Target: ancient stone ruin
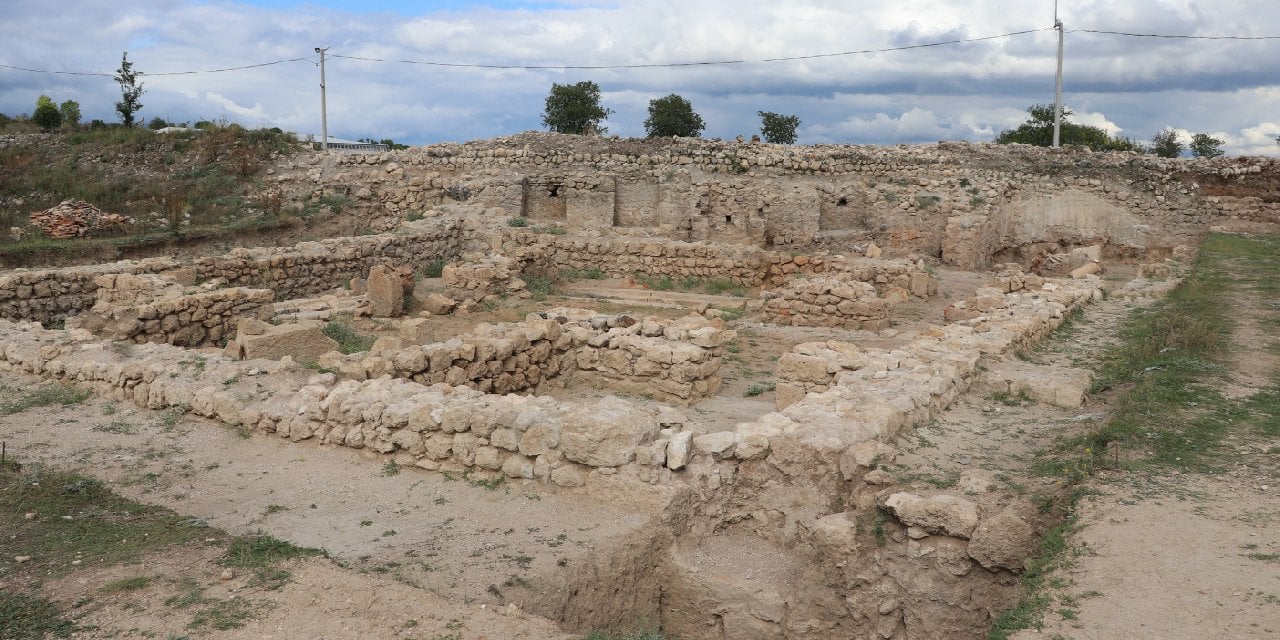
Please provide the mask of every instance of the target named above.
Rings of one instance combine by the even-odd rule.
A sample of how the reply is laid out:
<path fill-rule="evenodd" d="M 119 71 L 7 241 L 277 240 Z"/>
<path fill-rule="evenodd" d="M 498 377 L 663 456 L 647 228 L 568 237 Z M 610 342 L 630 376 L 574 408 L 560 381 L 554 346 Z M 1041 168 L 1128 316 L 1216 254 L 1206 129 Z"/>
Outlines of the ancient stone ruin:
<path fill-rule="evenodd" d="M 530 598 L 525 608 L 579 631 L 645 617 L 680 638 L 972 638 L 1017 597 L 1018 576 L 1043 524 L 1014 507 L 949 488 L 903 490 L 888 469 L 899 438 L 940 415 L 963 394 L 997 391 L 1059 406 L 1080 406 L 1089 377 L 1078 371 L 1048 371 L 1012 358 L 1103 295 L 1105 273 L 1128 268 L 1136 279 L 1123 295 L 1158 295 L 1208 228 L 1222 221 L 1280 222 L 1280 206 L 1248 192 L 1251 181 L 1274 180 L 1276 163 L 1257 159 L 1169 160 L 1131 154 L 956 143 L 892 148 L 849 146 L 796 147 L 682 139 L 650 141 L 529 134 L 376 154 L 313 153 L 284 159 L 272 174 L 273 186 L 302 200 L 336 192 L 354 200 L 349 215 L 380 232 L 190 258 L 166 257 L 56 269 L 14 270 L 0 275 L 0 368 L 84 385 L 103 395 L 154 409 L 178 409 L 298 446 L 351 448 L 420 472 L 528 485 L 533 490 L 648 505 L 650 540 L 600 551 L 636 575 L 591 602 Z M 771 559 L 749 579 L 692 561 L 755 554 Z M 768 368 L 743 379 L 746 356 Z"/>

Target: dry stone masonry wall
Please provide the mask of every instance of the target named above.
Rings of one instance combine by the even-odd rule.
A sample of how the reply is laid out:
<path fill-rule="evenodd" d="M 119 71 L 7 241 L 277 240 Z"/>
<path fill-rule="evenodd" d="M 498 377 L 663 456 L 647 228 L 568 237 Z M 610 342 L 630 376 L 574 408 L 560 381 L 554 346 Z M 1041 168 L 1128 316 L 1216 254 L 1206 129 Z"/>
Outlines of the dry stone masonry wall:
<path fill-rule="evenodd" d="M 275 298 L 270 290 L 239 288 L 216 289 L 211 286 L 186 288 L 168 278 L 152 274 L 109 274 L 95 277 L 98 301 L 90 310 L 67 321 L 69 328 L 83 328 L 104 338 L 142 343 L 147 342 L 164 343 L 188 347 L 210 346 L 222 343 L 235 329 L 240 318 L 264 315 L 269 312 L 268 306 Z"/>

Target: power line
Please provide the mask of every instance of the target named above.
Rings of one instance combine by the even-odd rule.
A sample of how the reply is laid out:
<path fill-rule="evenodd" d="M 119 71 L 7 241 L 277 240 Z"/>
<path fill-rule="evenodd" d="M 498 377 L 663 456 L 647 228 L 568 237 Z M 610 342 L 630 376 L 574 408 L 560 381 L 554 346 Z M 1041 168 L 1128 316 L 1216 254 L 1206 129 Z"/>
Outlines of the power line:
<path fill-rule="evenodd" d="M 208 73 L 218 73 L 245 70 L 293 62 L 308 61 L 315 56 L 307 56 L 291 59 L 266 62 L 240 66 L 205 70 L 198 70 L 163 72 L 139 72 L 139 76 L 153 77 L 203 74 Z M 114 73 L 71 71 L 62 71 L 35 69 L 4 64 L 0 64 L 0 68 L 4 68 L 39 73 L 66 75 L 114 77 Z"/>
<path fill-rule="evenodd" d="M 942 41 L 876 49 L 869 49 L 806 55 L 756 59 L 743 59 L 704 61 L 603 65 L 523 65 L 501 64 L 462 63 L 410 60 L 406 59 L 396 60 L 334 54 L 329 57 L 371 62 L 413 64 L 429 66 L 456 68 L 472 68 L 506 70 L 599 70 L 690 67 L 699 66 L 711 66 L 782 62 L 911 50 L 965 43 L 979 42 L 1012 37 L 1051 30 L 1052 27 L 989 36 Z"/>
<path fill-rule="evenodd" d="M 602 65 L 536 65 L 461 63 L 404 59 L 396 60 L 335 54 L 328 57 L 370 62 L 406 64 L 451 68 L 467 68 L 505 70 L 604 70 L 717 66 L 785 62 L 913 50 L 988 41 L 1014 37 L 1053 30 L 1057 27 L 1045 27 L 980 37 L 955 39 L 901 46 L 804 55 L 754 59 L 738 59 Z M 1280 36 L 1205 36 L 1125 32 L 1095 29 L 1071 29 L 1066 33 L 1085 33 L 1129 37 L 1190 40 L 1261 41 L 1280 40 Z M 147 77 L 157 77 L 232 72 L 303 61 L 312 61 L 316 56 L 300 57 L 239 66 L 213 69 L 141 73 Z M 0 63 L 0 68 L 36 73 L 82 76 L 114 77 L 114 73 L 37 69 Z"/>
<path fill-rule="evenodd" d="M 1280 40 L 1280 36 L 1205 36 L 1138 33 L 1088 29 L 1071 29 L 1068 33 L 1086 33 L 1132 37 L 1171 39 L 1202 40 L 1220 40 L 1253 41 Z"/>

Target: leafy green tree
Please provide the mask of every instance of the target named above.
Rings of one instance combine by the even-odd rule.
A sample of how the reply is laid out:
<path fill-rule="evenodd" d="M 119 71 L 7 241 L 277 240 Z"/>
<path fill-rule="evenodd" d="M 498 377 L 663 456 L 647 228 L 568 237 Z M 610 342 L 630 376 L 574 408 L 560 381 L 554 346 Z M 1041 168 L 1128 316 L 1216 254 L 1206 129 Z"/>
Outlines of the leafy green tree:
<path fill-rule="evenodd" d="M 1159 132 L 1153 136 L 1151 148 L 1152 153 L 1160 157 L 1173 158 L 1179 157 L 1185 148 L 1184 144 L 1179 140 L 1177 132 L 1172 129 L 1167 128 Z"/>
<path fill-rule="evenodd" d="M 649 138 L 670 136 L 698 137 L 706 126 L 703 119 L 696 113 L 688 100 L 674 93 L 667 96 L 651 100 L 648 108 L 649 116 L 643 124 Z"/>
<path fill-rule="evenodd" d="M 1193 135 L 1189 148 L 1196 157 L 1212 158 L 1222 156 L 1224 153 L 1221 148 L 1225 141 L 1211 136 L 1205 133 L 1198 133 Z"/>
<path fill-rule="evenodd" d="M 1060 143 L 1064 145 L 1081 145 L 1096 151 L 1142 151 L 1141 146 L 1126 138 L 1113 138 L 1105 130 L 1094 126 L 1077 124 L 1069 121 L 1072 112 L 1064 107 L 1062 111 L 1062 121 L 1060 127 Z M 1005 144 L 1017 143 L 1048 147 L 1052 145 L 1054 116 L 1054 105 L 1036 104 L 1027 109 L 1029 116 L 1028 120 L 1015 129 L 1002 131 L 995 139 L 996 143 Z"/>
<path fill-rule="evenodd" d="M 591 81 L 583 81 L 571 85 L 554 83 L 546 99 L 542 124 L 557 133 L 583 134 L 592 133 L 603 134 L 607 130 L 599 124 L 614 112 L 601 106 L 601 94 L 599 86 Z"/>
<path fill-rule="evenodd" d="M 762 121 L 761 132 L 766 142 L 784 144 L 794 144 L 796 140 L 796 131 L 800 123 L 798 116 L 792 115 L 783 115 L 772 112 L 758 111 Z"/>
<path fill-rule="evenodd" d="M 152 118 L 148 124 L 148 128 L 152 130 L 158 130 L 166 127 L 171 125 L 166 120 L 158 116 Z"/>
<path fill-rule="evenodd" d="M 133 70 L 133 64 L 127 60 L 127 52 L 123 52 L 121 65 L 113 79 L 120 85 L 122 100 L 116 103 L 115 107 L 121 118 L 122 123 L 127 127 L 132 127 L 137 113 L 143 106 L 139 99 L 144 92 L 143 85 L 137 81 L 141 73 Z"/>
<path fill-rule="evenodd" d="M 32 115 L 31 120 L 43 130 L 47 132 L 57 128 L 61 125 L 63 118 L 62 114 L 52 100 L 47 95 L 40 95 L 37 101 L 36 107 Z"/>
<path fill-rule="evenodd" d="M 66 100 L 59 106 L 59 110 L 62 116 L 63 124 L 70 129 L 74 129 L 78 127 L 81 119 L 80 105 L 75 100 Z"/>

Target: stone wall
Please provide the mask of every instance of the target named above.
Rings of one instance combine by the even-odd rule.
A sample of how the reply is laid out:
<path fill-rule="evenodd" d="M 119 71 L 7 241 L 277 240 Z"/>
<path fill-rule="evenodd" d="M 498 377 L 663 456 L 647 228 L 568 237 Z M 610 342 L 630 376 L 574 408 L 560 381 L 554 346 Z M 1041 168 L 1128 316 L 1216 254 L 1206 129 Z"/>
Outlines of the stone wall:
<path fill-rule="evenodd" d="M 187 347 L 219 345 L 232 336 L 240 318 L 268 315 L 274 295 L 270 290 L 239 288 L 215 289 L 211 286 L 186 288 L 170 279 L 151 274 L 108 274 L 95 277 L 98 300 L 91 309 L 66 321 L 69 328 L 83 328 L 103 338 L 141 343 L 164 343 Z"/>
<path fill-rule="evenodd" d="M 667 443 L 673 438 L 687 443 L 688 437 L 679 437 L 685 419 L 676 412 L 648 410 L 614 397 L 570 405 L 546 397 L 488 394 L 462 386 L 425 385 L 402 378 L 381 377 L 373 380 L 341 380 L 333 373 L 316 374 L 288 361 L 254 360 L 238 361 L 218 355 L 193 355 L 190 351 L 164 344 L 141 344 L 126 353 L 82 331 L 45 330 L 37 324 L 0 321 L 0 371 L 20 371 L 89 386 L 102 393 L 152 409 L 176 408 L 241 427 L 303 441 L 366 449 L 391 456 L 397 463 L 494 479 L 502 476 L 534 480 L 566 487 L 582 486 L 592 479 L 618 474 L 620 468 L 658 468 L 665 464 Z"/>
<path fill-rule="evenodd" d="M 889 327 L 890 300 L 877 297 L 873 286 L 864 282 L 848 281 L 832 277 L 795 278 L 786 285 L 775 290 L 762 292 L 762 312 L 767 322 L 784 325 L 803 326 L 836 327 L 877 331 Z"/>
<path fill-rule="evenodd" d="M 119 273 L 126 274 L 152 273 L 172 268 L 178 263 L 168 258 L 153 258 L 139 261 L 130 260 L 90 266 L 34 270 L 16 270 L 0 275 L 0 318 L 21 321 L 27 320 L 46 322 L 63 319 L 89 309 L 96 303 L 98 286 L 94 279 L 102 275 Z"/>
<path fill-rule="evenodd" d="M 801 344 L 781 356 L 775 375 L 777 382 L 776 403 L 780 410 L 798 403 L 810 393 L 825 393 L 840 385 L 840 380 L 886 380 L 892 378 L 891 371 L 921 366 L 930 367 L 953 358 L 959 353 L 966 353 L 959 362 L 1033 344 L 1058 325 L 1066 312 L 1089 301 L 1099 286 L 1095 281 L 1044 281 L 1037 276 L 1030 276 L 1042 285 L 1034 291 L 1022 288 L 1026 281 L 1015 277 L 1021 288 L 1013 294 L 996 288 L 983 288 L 972 298 L 956 305 L 970 312 L 954 324 L 929 331 L 910 346 L 895 350 L 863 350 L 852 343 L 837 341 Z M 940 338 L 962 336 L 965 349 L 939 349 L 937 343 Z M 960 384 L 960 380 L 952 380 L 948 385 Z M 962 370 L 968 371 L 973 365 L 965 365 Z"/>
<path fill-rule="evenodd" d="M 641 140 L 531 133 L 463 144 L 444 144 L 383 154 L 322 156 L 290 160 L 278 179 L 314 189 L 315 182 L 346 186 L 362 216 L 389 228 L 407 216 L 447 209 L 461 202 L 483 209 L 487 218 L 499 221 L 518 216 L 598 237 L 630 236 L 739 244 L 849 254 L 858 246 L 872 240 L 893 256 L 928 255 L 960 266 L 986 266 L 994 252 L 1013 251 L 1028 243 L 1106 242 L 1118 252 L 1133 252 L 1192 243 L 1217 219 L 1273 216 L 1262 192 L 1257 203 L 1232 200 L 1238 184 L 1271 179 L 1280 168 L 1274 160 L 1257 158 L 1165 159 L 1131 153 L 1092 153 L 1085 150 L 968 143 L 882 147 L 851 145 L 786 146 L 688 139 Z M 948 226 L 969 232 L 971 242 L 956 242 Z"/>
<path fill-rule="evenodd" d="M 520 277 L 520 266 L 515 259 L 504 256 L 492 256 L 487 256 L 476 262 L 459 262 L 446 265 L 442 271 L 442 279 L 446 296 L 455 301 L 462 302 L 481 303 L 489 299 L 509 294 L 515 294 L 526 290 L 526 284 Z"/>
<path fill-rule="evenodd" d="M 590 338 L 575 353 L 574 382 L 655 399 L 669 403 L 687 405 L 716 393 L 722 382 L 718 374 L 723 362 L 721 345 L 736 338 L 734 332 L 725 330 L 700 316 L 692 315 L 673 321 L 648 318 L 630 326 L 618 326 Z"/>
<path fill-rule="evenodd" d="M 282 299 L 314 295 L 336 288 L 353 279 L 366 277 L 375 263 L 418 268 L 430 262 L 455 259 L 463 241 L 459 236 L 464 223 L 458 220 L 424 220 L 416 223 L 408 223 L 397 233 L 336 238 L 313 242 L 303 242 L 288 248 L 272 248 L 234 249 L 226 255 L 196 258 L 179 269 L 181 276 L 193 282 L 224 281 L 232 286 L 251 286 L 271 289 Z"/>
<path fill-rule="evenodd" d="M 46 322 L 64 319 L 88 309 L 97 302 L 98 286 L 95 279 L 102 275 L 161 273 L 185 285 L 215 282 L 221 285 L 269 289 L 282 299 L 318 294 L 342 286 L 353 278 L 365 277 L 374 264 L 420 267 L 430 262 L 455 259 L 468 241 L 464 222 L 456 219 L 430 219 L 405 225 L 395 233 L 337 238 L 280 248 L 235 249 L 227 254 L 184 261 L 168 258 L 157 258 L 60 269 L 16 270 L 0 275 L 0 318 Z"/>
<path fill-rule="evenodd" d="M 627 278 L 640 274 L 653 277 L 723 279 L 748 287 L 769 287 L 781 285 L 796 275 L 837 273 L 844 279 L 870 283 L 883 293 L 894 287 L 903 289 L 920 298 L 936 294 L 937 283 L 922 264 L 903 260 L 884 260 L 821 255 L 796 255 L 741 245 L 694 243 L 653 238 L 643 239 L 623 238 L 606 239 L 549 235 L 523 231 L 503 231 L 493 239 L 493 249 L 518 260 L 523 269 L 555 274 L 596 269 L 611 278 Z"/>

